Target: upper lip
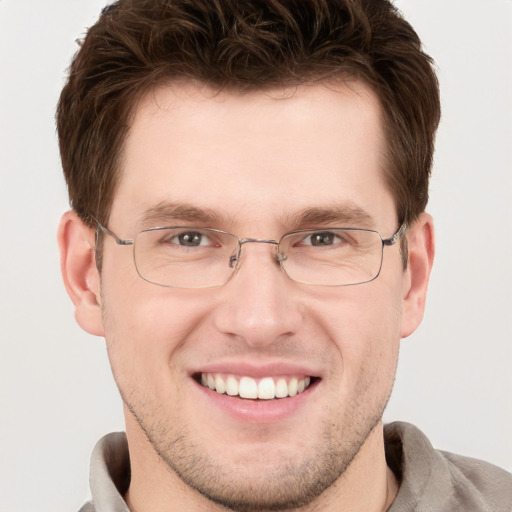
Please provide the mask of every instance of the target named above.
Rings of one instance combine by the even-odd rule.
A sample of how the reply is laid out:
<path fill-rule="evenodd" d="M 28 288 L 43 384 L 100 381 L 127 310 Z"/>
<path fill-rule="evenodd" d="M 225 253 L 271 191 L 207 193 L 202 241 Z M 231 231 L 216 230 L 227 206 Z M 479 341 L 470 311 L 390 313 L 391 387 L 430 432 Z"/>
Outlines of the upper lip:
<path fill-rule="evenodd" d="M 320 372 L 311 367 L 311 365 L 276 360 L 263 363 L 250 362 L 246 360 L 222 360 L 224 361 L 212 362 L 204 365 L 191 372 L 193 376 L 201 373 L 220 374 L 227 374 L 252 377 L 256 379 L 267 377 L 292 376 L 299 376 L 320 377 Z"/>

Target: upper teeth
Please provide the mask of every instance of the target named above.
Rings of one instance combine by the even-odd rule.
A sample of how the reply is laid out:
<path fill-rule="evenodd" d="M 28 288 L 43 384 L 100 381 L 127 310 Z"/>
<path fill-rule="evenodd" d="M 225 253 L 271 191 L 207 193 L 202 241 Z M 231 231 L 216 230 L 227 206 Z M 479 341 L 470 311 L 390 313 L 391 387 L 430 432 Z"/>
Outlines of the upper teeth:
<path fill-rule="evenodd" d="M 225 393 L 231 396 L 238 396 L 249 399 L 268 399 L 292 397 L 298 393 L 302 393 L 310 385 L 311 377 L 293 377 L 289 378 L 281 377 L 275 379 L 272 377 L 266 377 L 259 380 L 245 376 L 239 377 L 232 375 L 201 373 L 201 384 L 221 394 Z"/>

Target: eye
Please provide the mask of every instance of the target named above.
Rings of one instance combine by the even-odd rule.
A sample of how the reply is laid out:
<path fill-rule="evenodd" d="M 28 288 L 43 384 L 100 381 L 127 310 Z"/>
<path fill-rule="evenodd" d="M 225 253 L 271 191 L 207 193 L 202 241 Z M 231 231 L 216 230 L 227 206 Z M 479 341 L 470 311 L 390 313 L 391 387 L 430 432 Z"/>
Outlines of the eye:
<path fill-rule="evenodd" d="M 186 247 L 191 247 L 208 246 L 212 244 L 211 240 L 210 240 L 206 234 L 198 231 L 191 231 L 187 232 L 183 232 L 176 234 L 168 239 L 169 243 L 175 244 Z"/>
<path fill-rule="evenodd" d="M 344 243 L 339 235 L 331 231 L 324 231 L 322 232 L 317 232 L 310 234 L 301 241 L 301 245 L 307 245 L 316 247 L 329 246 L 336 244 Z"/>

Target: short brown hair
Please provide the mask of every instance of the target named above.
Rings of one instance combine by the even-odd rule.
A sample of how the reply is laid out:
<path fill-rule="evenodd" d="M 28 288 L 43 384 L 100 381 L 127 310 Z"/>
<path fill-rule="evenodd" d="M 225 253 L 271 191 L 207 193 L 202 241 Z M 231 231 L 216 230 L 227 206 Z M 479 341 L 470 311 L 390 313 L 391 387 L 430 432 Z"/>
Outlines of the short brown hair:
<path fill-rule="evenodd" d="M 62 162 L 72 206 L 86 223 L 93 225 L 92 218 L 107 223 L 120 171 L 122 147 L 129 127 L 131 113 L 142 95 L 150 89 L 167 81 L 186 78 L 237 91 L 309 83 L 339 77 L 352 77 L 368 83 L 380 99 L 388 145 L 386 180 L 394 199 L 400 222 L 412 222 L 426 207 L 435 136 L 440 114 L 438 83 L 430 57 L 423 52 L 418 35 L 388 0 L 119 0 L 103 10 L 96 24 L 90 28 L 71 64 L 68 80 L 61 94 L 57 111 L 57 124 Z"/>

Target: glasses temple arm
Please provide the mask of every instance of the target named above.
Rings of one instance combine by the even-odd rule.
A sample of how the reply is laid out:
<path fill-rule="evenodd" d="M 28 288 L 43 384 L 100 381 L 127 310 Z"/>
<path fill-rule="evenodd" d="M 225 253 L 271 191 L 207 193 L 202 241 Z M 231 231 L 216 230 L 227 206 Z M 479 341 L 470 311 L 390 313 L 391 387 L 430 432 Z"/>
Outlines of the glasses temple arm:
<path fill-rule="evenodd" d="M 385 239 L 382 240 L 383 244 L 383 245 L 390 246 L 395 244 L 405 233 L 408 227 L 406 222 L 402 223 L 398 230 L 389 238 Z"/>
<path fill-rule="evenodd" d="M 98 234 L 98 230 L 112 237 L 118 245 L 133 245 L 135 240 L 131 239 L 122 239 L 120 238 L 113 232 L 94 219 L 96 223 L 98 228 L 97 232 Z"/>

